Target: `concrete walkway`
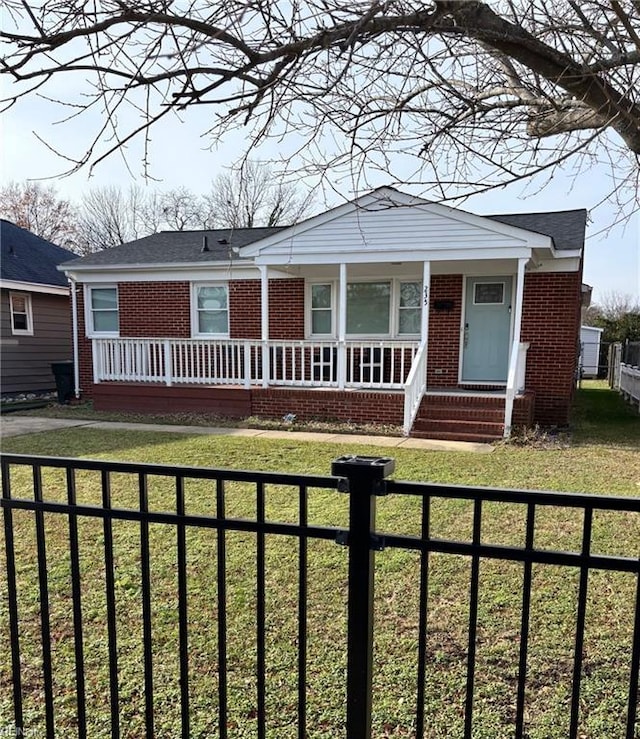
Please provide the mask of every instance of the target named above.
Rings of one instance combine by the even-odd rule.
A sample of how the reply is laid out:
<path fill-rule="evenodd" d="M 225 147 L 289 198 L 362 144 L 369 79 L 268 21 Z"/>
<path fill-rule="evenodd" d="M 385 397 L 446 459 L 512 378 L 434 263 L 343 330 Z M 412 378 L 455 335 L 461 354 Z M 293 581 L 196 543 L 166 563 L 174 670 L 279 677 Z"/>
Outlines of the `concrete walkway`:
<path fill-rule="evenodd" d="M 81 427 L 99 430 L 120 430 L 154 432 L 165 432 L 195 435 L 223 435 L 243 437 L 258 437 L 270 439 L 294 439 L 298 441 L 309 441 L 342 444 L 355 444 L 395 448 L 421 449 L 439 451 L 454 451 L 484 453 L 489 453 L 494 450 L 490 444 L 408 438 L 404 437 L 377 436 L 278 430 L 245 429 L 235 428 L 117 422 L 46 418 L 45 417 L 2 415 L 0 422 L 0 438 L 52 431 L 77 427 Z"/>

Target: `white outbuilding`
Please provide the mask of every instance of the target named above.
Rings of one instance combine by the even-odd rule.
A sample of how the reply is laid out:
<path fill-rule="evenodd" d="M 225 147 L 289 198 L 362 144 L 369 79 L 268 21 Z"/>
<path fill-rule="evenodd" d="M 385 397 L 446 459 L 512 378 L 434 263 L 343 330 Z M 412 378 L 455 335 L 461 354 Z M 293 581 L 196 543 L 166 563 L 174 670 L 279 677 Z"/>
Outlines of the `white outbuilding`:
<path fill-rule="evenodd" d="M 580 339 L 581 344 L 580 359 L 580 377 L 594 378 L 598 375 L 601 335 L 604 329 L 590 326 L 581 326 Z"/>

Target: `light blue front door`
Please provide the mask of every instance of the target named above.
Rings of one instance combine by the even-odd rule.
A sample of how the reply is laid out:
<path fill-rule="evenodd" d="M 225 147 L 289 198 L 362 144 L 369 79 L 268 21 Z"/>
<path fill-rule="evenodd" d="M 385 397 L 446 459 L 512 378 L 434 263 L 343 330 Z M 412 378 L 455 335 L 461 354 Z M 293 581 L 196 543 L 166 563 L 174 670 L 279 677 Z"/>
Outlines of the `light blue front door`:
<path fill-rule="evenodd" d="M 489 383 L 503 383 L 507 381 L 511 324 L 511 311 L 512 277 L 480 277 L 466 279 L 465 318 L 463 343 L 462 382 L 472 382 Z"/>

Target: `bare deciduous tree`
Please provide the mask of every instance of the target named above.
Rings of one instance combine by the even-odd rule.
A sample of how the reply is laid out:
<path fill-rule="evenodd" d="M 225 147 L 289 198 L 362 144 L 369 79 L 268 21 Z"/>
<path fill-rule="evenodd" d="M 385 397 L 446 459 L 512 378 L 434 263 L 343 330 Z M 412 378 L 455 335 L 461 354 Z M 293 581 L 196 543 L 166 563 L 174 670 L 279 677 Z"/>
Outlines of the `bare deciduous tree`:
<path fill-rule="evenodd" d="M 182 187 L 158 194 L 157 198 L 153 198 L 159 221 L 169 229 L 178 231 L 203 228 L 207 226 L 208 215 L 206 198 L 196 195 L 186 188 Z"/>
<path fill-rule="evenodd" d="M 85 254 L 116 246 L 161 230 L 184 230 L 207 227 L 207 204 L 205 198 L 197 196 L 186 188 L 179 188 L 164 192 L 157 190 L 146 190 L 138 186 L 133 186 L 123 192 L 120 188 L 112 186 L 90 189 L 80 203 L 78 225 L 78 241 L 80 250 Z"/>
<path fill-rule="evenodd" d="M 248 160 L 239 169 L 225 172 L 217 177 L 212 184 L 212 190 L 206 198 L 209 212 L 208 220 L 211 226 L 236 228 L 243 227 L 288 225 L 299 220 L 309 212 L 312 202 L 310 196 L 305 196 L 301 190 L 291 183 L 284 182 L 276 176 L 271 168 L 259 162 Z"/>
<path fill-rule="evenodd" d="M 81 253 L 89 253 L 113 247 L 147 234 L 147 230 L 141 231 L 144 208 L 144 197 L 139 187 L 131 187 L 125 194 L 117 187 L 92 188 L 83 196 L 80 207 L 78 225 L 78 242 Z"/>
<path fill-rule="evenodd" d="M 615 291 L 608 291 L 603 294 L 599 302 L 588 307 L 585 312 L 584 319 L 591 325 L 600 325 L 598 321 L 609 321 L 613 322 L 617 321 L 627 314 L 640 314 L 640 302 L 631 295 Z"/>
<path fill-rule="evenodd" d="M 506 0 L 491 4 L 477 0 L 430 0 L 416 5 L 403 0 L 354 4 L 336 0 L 306 0 L 294 3 L 265 3 L 258 0 L 229 0 L 223 3 L 150 4 L 145 0 L 103 0 L 80 5 L 72 0 L 5 0 L 0 33 L 8 48 L 1 69 L 16 82 L 6 101 L 9 105 L 35 93 L 47 93 L 81 114 L 87 109 L 103 108 L 102 123 L 76 167 L 101 160 L 172 112 L 209 104 L 215 110 L 209 133 L 215 138 L 240 125 L 249 126 L 247 141 L 251 147 L 271 136 L 301 135 L 307 138 L 300 151 L 308 172 L 330 165 L 364 173 L 378 168 L 393 178 L 395 164 L 401 163 L 396 180 L 436 184 L 436 195 L 444 198 L 479 192 L 543 172 L 551 176 L 555 167 L 573 161 L 576 173 L 586 174 L 594 160 L 611 164 L 611 194 L 628 207 L 637 202 L 640 143 L 640 4 L 635 0 L 568 0 L 559 4 L 541 0 Z M 60 98 L 67 89 L 72 96 L 78 85 L 54 85 L 75 70 L 89 81 L 80 98 Z M 413 177 L 406 177 L 409 161 L 413 161 Z"/>
<path fill-rule="evenodd" d="M 33 233 L 56 244 L 73 249 L 77 235 L 77 214 L 73 205 L 68 201 L 58 197 L 54 186 L 45 186 L 36 182 L 17 183 L 13 182 L 0 189 L 0 216 Z"/>

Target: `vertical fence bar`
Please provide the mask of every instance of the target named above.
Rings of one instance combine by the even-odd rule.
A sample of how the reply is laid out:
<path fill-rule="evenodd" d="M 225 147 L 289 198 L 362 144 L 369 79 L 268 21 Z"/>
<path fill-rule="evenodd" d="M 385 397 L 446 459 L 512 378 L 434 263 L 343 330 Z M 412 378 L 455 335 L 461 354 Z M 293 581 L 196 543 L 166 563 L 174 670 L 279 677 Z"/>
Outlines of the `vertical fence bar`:
<path fill-rule="evenodd" d="M 521 624 L 519 661 L 516 712 L 515 739 L 524 739 L 524 724 L 526 689 L 526 678 L 528 655 L 528 646 L 532 577 L 532 561 L 525 561 L 524 567 Z M 525 542 L 525 550 L 530 552 L 533 550 L 535 527 L 535 504 L 530 503 L 527 507 L 527 512 Z"/>
<path fill-rule="evenodd" d="M 115 590 L 115 580 L 113 546 L 113 534 L 112 519 L 106 514 L 103 520 L 103 528 L 105 559 L 105 588 L 106 596 L 110 689 L 111 735 L 113 739 L 120 739 L 118 666 Z M 108 512 L 111 508 L 111 500 L 110 477 L 108 470 L 101 470 L 102 507 Z"/>
<path fill-rule="evenodd" d="M 416 737 L 422 737 L 424 733 L 424 711 L 426 668 L 426 656 L 428 612 L 429 549 L 421 549 L 420 574 L 419 617 L 418 654 L 417 697 L 416 726 Z M 421 535 L 423 542 L 428 542 L 430 538 L 430 507 L 431 499 L 428 495 L 422 499 L 422 512 Z"/>
<path fill-rule="evenodd" d="M 46 547 L 44 520 L 43 510 L 35 509 L 36 536 L 41 624 L 41 632 L 45 706 L 45 720 L 47 736 L 55 736 L 54 719 L 53 686 L 51 651 L 51 639 Z M 36 503 L 41 503 L 43 499 L 41 466 L 33 465 L 33 476 L 34 498 Z"/>
<path fill-rule="evenodd" d="M 144 672 L 145 692 L 145 719 L 147 736 L 154 737 L 153 670 L 152 628 L 151 597 L 150 556 L 149 523 L 147 518 L 143 517 L 140 522 L 141 589 L 142 607 L 143 631 Z M 148 490 L 147 477 L 143 472 L 138 475 L 139 499 L 140 513 L 147 514 L 149 510 L 148 501 Z"/>
<path fill-rule="evenodd" d="M 87 734 L 86 725 L 86 699 L 84 669 L 84 656 L 81 593 L 81 583 L 77 515 L 73 512 L 69 512 L 69 533 L 73 611 L 75 664 L 78 732 L 79 739 L 85 739 Z M 67 498 L 69 506 L 76 506 L 75 470 L 71 467 L 66 467 Z"/>
<path fill-rule="evenodd" d="M 7 597 L 8 603 L 11 652 L 14 713 L 14 728 L 17 737 L 24 733 L 22 702 L 22 688 L 20 664 L 20 647 L 18 617 L 17 590 L 13 520 L 13 511 L 7 506 L 3 506 L 6 564 Z M 1 468 L 2 482 L 2 500 L 11 501 L 11 484 L 9 464 L 3 460 Z"/>
<path fill-rule="evenodd" d="M 188 737 L 190 733 L 189 688 L 188 630 L 187 573 L 186 548 L 186 529 L 184 523 L 179 523 L 176 528 L 177 542 L 178 590 L 178 605 L 179 627 L 181 715 L 181 728 L 183 737 Z M 177 475 L 176 480 L 176 509 L 178 516 L 184 517 L 185 513 L 184 478 Z"/>
<path fill-rule="evenodd" d="M 257 573 L 256 592 L 257 601 L 256 606 L 257 632 L 257 707 L 258 739 L 266 739 L 266 691 L 265 687 L 266 671 L 265 621 L 266 617 L 265 598 L 265 535 L 263 530 L 258 530 L 257 537 L 256 566 Z M 264 483 L 257 482 L 257 524 L 265 524 L 265 494 Z"/>
<path fill-rule="evenodd" d="M 218 685 L 219 707 L 219 739 L 227 739 L 227 719 L 228 709 L 227 702 L 227 660 L 226 643 L 227 635 L 226 604 L 227 600 L 226 593 L 226 532 L 221 526 L 217 532 L 217 602 L 218 624 L 218 671 L 219 681 Z M 224 482 L 221 478 L 216 483 L 216 516 L 221 521 L 225 520 L 225 495 Z"/>
<path fill-rule="evenodd" d="M 471 739 L 472 735 L 473 706 L 474 698 L 475 666 L 477 631 L 480 557 L 475 553 L 472 558 L 470 593 L 469 631 L 467 663 L 466 697 L 465 702 L 465 722 L 464 735 L 465 739 Z M 482 503 L 481 499 L 475 499 L 474 504 L 472 541 L 475 546 L 480 545 L 481 535 L 481 525 Z"/>
<path fill-rule="evenodd" d="M 299 490 L 299 524 L 300 528 L 299 549 L 298 625 L 298 739 L 306 739 L 306 677 L 307 655 L 307 599 L 308 595 L 307 578 L 307 567 L 308 545 L 305 530 L 308 524 L 308 492 L 306 486 L 301 486 Z"/>
<path fill-rule="evenodd" d="M 574 656 L 574 665 L 572 685 L 571 716 L 569 735 L 570 739 L 575 739 L 578 735 L 578 728 L 580 701 L 580 692 L 586 611 L 589 569 L 587 565 L 581 565 L 579 589 Z M 584 558 L 589 557 L 593 514 L 593 508 L 585 508 L 584 515 L 582 550 L 582 554 Z"/>
<path fill-rule="evenodd" d="M 625 739 L 633 739 L 637 736 L 635 732 L 635 724 L 637 719 L 638 701 L 637 699 L 639 686 L 640 666 L 640 573 L 636 578 L 636 594 L 634 628 L 633 641 L 631 659 L 631 669 L 628 700 L 627 719 L 627 725 Z"/>
<path fill-rule="evenodd" d="M 332 474 L 347 478 L 349 497 L 349 527 L 347 544 L 349 548 L 348 583 L 347 699 L 346 736 L 350 739 L 371 739 L 372 677 L 373 665 L 374 577 L 375 553 L 372 538 L 375 527 L 376 494 L 382 491 L 383 479 L 395 469 L 394 460 L 387 458 L 345 456 L 332 462 Z"/>

